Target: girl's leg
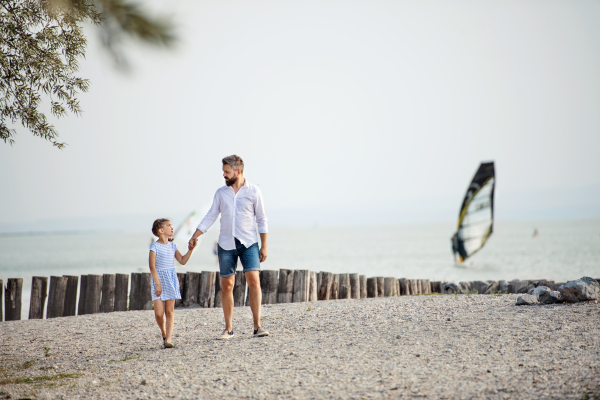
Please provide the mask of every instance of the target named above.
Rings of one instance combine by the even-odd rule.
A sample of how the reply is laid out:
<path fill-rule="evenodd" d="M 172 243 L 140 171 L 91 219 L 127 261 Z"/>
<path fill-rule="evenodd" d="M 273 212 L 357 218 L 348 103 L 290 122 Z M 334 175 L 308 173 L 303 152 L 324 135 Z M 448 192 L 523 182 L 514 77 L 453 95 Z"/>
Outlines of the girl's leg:
<path fill-rule="evenodd" d="M 162 336 L 162 337 L 166 337 L 165 321 L 164 318 L 165 308 L 162 300 L 158 299 L 158 300 L 153 301 L 154 307 L 155 318 L 158 325 L 161 330 Z"/>
<path fill-rule="evenodd" d="M 165 303 L 166 326 L 166 341 L 170 343 L 171 343 L 171 336 L 173 331 L 174 325 L 174 306 L 175 300 L 166 300 Z"/>

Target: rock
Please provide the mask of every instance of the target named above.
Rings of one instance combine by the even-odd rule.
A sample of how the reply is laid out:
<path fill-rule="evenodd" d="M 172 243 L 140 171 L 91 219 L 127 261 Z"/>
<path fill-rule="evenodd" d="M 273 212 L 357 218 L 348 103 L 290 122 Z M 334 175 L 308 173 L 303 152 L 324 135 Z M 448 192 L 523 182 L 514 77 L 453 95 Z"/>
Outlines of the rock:
<path fill-rule="evenodd" d="M 554 281 L 550 281 L 541 279 L 543 280 L 532 280 L 528 286 L 527 291 L 527 293 L 531 294 L 530 292 L 534 289 L 540 286 L 544 286 L 550 288 L 551 288 L 554 283 Z"/>
<path fill-rule="evenodd" d="M 564 285 L 560 291 L 566 302 L 573 302 L 593 300 L 600 298 L 600 284 L 595 279 L 588 277 L 583 277 L 577 280 L 571 281 Z"/>
<path fill-rule="evenodd" d="M 147 385 L 147 381 L 146 380 L 142 380 L 141 383 L 141 385 Z"/>
<path fill-rule="evenodd" d="M 491 281 L 484 293 L 485 294 L 494 294 L 501 290 L 499 290 L 499 282 L 493 281 Z"/>
<path fill-rule="evenodd" d="M 527 294 L 525 294 L 518 297 L 516 305 L 530 305 L 537 304 L 539 299 L 535 296 Z"/>
<path fill-rule="evenodd" d="M 514 280 L 508 283 L 508 293 L 512 293 L 516 294 L 521 293 L 527 293 L 527 290 L 529 285 L 529 281 L 525 280 Z"/>
<path fill-rule="evenodd" d="M 561 293 L 557 291 L 553 291 L 544 287 L 545 289 L 539 290 L 538 299 L 540 303 L 545 304 L 552 304 L 561 303 L 564 301 L 563 297 Z M 533 290 L 535 291 L 543 287 L 541 286 Z"/>
<path fill-rule="evenodd" d="M 535 288 L 530 288 L 532 289 L 528 290 L 528 294 L 533 295 L 539 298 L 539 294 L 543 291 L 546 291 L 551 290 L 551 289 L 545 286 L 539 286 Z"/>
<path fill-rule="evenodd" d="M 471 283 L 471 290 L 475 290 L 478 294 L 484 294 L 487 290 L 489 286 L 492 286 L 486 282 L 480 281 L 475 281 Z"/>
<path fill-rule="evenodd" d="M 503 293 L 508 293 L 508 285 L 506 281 L 505 280 L 502 280 L 498 281 L 498 290 Z"/>
<path fill-rule="evenodd" d="M 470 293 L 472 288 L 472 283 L 470 282 L 459 282 L 459 285 L 461 290 L 463 294 Z"/>
<path fill-rule="evenodd" d="M 441 285 L 442 287 L 441 292 L 442 290 L 442 294 L 449 294 L 462 293 L 462 291 L 459 285 L 453 282 L 449 282 L 451 283 L 445 283 Z"/>

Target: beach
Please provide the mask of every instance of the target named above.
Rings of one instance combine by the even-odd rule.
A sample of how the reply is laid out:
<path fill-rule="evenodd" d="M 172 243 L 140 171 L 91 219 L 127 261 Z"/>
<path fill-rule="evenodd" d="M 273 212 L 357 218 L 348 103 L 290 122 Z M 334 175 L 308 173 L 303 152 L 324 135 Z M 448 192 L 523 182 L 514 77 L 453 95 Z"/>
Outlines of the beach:
<path fill-rule="evenodd" d="M 320 398 L 343 399 L 376 398 L 504 399 L 521 398 L 593 398 L 600 395 L 600 308 L 598 302 L 536 306 L 515 306 L 517 295 L 428 295 L 263 305 L 262 325 L 272 334 L 264 338 L 253 338 L 250 307 L 234 308 L 234 338 L 227 341 L 215 340 L 223 328 L 222 309 L 178 308 L 175 313 L 174 348 L 165 350 L 151 311 L 118 312 L 51 319 L 2 322 L 0 398 L 121 398 L 134 399 L 157 398 Z"/>

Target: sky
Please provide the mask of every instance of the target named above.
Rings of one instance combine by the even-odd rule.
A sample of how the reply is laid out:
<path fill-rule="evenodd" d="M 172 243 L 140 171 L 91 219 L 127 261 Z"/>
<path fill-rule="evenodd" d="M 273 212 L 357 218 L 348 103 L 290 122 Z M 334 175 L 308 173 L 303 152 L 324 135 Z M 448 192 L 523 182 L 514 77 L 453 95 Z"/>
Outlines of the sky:
<path fill-rule="evenodd" d="M 102 47 L 95 29 L 88 26 L 89 44 L 86 59 L 81 62 L 80 76 L 91 80 L 91 90 L 79 97 L 84 114 L 53 121 L 67 147 L 62 152 L 18 126 L 15 146 L 0 143 L 0 232 L 88 229 L 146 230 L 154 218 L 166 216 L 179 220 L 191 211 L 207 208 L 216 189 L 222 185 L 221 158 L 236 153 L 245 160 L 245 177 L 261 188 L 271 225 L 344 225 L 447 222 L 456 220 L 463 195 L 480 162 L 494 160 L 497 166 L 496 217 L 505 220 L 600 218 L 600 2 L 593 0 L 470 1 L 416 0 L 233 1 L 153 0 L 152 11 L 172 16 L 180 39 L 175 49 L 161 50 L 130 43 L 126 49 L 132 68 L 128 74 L 117 70 Z"/>

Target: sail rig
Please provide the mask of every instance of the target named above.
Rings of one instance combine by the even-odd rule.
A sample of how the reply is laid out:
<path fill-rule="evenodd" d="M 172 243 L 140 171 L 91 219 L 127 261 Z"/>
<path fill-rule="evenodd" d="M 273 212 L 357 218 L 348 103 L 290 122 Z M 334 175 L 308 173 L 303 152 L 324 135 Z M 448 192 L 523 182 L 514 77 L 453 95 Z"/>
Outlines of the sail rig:
<path fill-rule="evenodd" d="M 196 230 L 198 226 L 202 219 L 203 215 L 193 210 L 183 221 L 177 228 L 174 233 L 174 238 L 175 242 L 179 245 L 183 244 L 187 244 Z"/>
<path fill-rule="evenodd" d="M 456 249 L 462 262 L 476 253 L 483 247 L 493 231 L 494 213 L 494 205 L 495 171 L 494 162 L 483 162 L 479 167 L 468 188 L 460 209 L 457 227 L 457 232 L 454 238 Z"/>

